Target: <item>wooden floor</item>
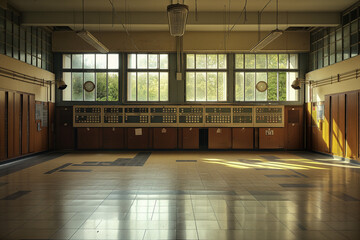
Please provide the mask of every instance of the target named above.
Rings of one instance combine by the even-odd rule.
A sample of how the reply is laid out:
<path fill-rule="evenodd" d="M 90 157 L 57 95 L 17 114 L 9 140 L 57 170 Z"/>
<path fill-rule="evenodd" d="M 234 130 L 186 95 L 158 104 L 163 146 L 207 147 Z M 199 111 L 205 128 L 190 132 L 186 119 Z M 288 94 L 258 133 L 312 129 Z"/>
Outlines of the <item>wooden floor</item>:
<path fill-rule="evenodd" d="M 161 151 L 157 152 L 76 152 L 63 154 L 49 153 L 14 163 L 0 166 L 0 239 L 189 239 L 220 240 L 224 239 L 311 240 L 327 240 L 360 239 L 360 165 L 347 164 L 323 155 L 301 152 L 247 152 L 225 151 L 193 152 Z"/>

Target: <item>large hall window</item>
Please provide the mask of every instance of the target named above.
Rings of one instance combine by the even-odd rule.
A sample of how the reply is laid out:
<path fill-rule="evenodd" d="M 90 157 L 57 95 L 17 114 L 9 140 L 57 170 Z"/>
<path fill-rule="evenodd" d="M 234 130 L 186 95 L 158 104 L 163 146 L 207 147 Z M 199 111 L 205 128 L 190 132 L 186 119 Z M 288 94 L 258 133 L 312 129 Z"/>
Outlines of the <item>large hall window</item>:
<path fill-rule="evenodd" d="M 119 54 L 63 54 L 63 79 L 68 86 L 63 92 L 63 101 L 119 101 Z"/>
<path fill-rule="evenodd" d="M 294 90 L 291 86 L 292 81 L 298 77 L 298 54 L 235 54 L 235 101 L 299 101 L 299 91 Z M 266 88 L 259 87 L 264 85 L 264 81 L 268 87 Z"/>
<path fill-rule="evenodd" d="M 150 102 L 161 102 L 169 100 L 169 61 L 168 54 L 128 54 L 127 75 L 127 101 Z"/>
<path fill-rule="evenodd" d="M 217 101 L 222 102 L 227 100 L 227 54 L 186 54 L 186 101 L 211 102 L 215 102 Z"/>

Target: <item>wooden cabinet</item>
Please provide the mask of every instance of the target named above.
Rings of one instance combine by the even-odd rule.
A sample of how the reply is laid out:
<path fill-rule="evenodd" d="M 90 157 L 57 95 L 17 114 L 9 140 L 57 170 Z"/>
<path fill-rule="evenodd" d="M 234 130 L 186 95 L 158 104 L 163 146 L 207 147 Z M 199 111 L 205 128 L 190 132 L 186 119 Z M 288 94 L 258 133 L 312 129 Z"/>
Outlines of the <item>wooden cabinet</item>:
<path fill-rule="evenodd" d="M 156 149 L 176 149 L 177 147 L 177 128 L 153 128 L 153 148 Z"/>
<path fill-rule="evenodd" d="M 290 106 L 285 108 L 285 118 L 286 138 L 285 148 L 291 150 L 298 150 L 303 149 L 303 134 L 304 136 L 303 127 L 303 107 L 301 106 Z"/>
<path fill-rule="evenodd" d="M 77 148 L 80 149 L 101 149 L 102 146 L 101 141 L 102 138 L 101 133 L 101 128 L 77 128 Z"/>
<path fill-rule="evenodd" d="M 331 152 L 332 154 L 337 156 L 344 157 L 345 155 L 345 94 L 341 94 L 337 95 L 331 96 Z"/>
<path fill-rule="evenodd" d="M 150 147 L 150 140 L 149 142 L 150 137 L 150 133 L 149 128 L 127 128 L 127 148 L 130 149 L 149 149 Z"/>
<path fill-rule="evenodd" d="M 182 148 L 185 149 L 199 149 L 199 128 L 181 128 L 182 134 Z"/>
<path fill-rule="evenodd" d="M 254 128 L 232 128 L 232 148 L 235 149 L 253 149 L 254 147 Z"/>
<path fill-rule="evenodd" d="M 357 159 L 358 153 L 358 107 L 359 109 L 358 102 L 358 92 L 352 92 L 354 93 L 350 93 L 346 94 L 346 157 L 349 158 L 353 159 Z"/>
<path fill-rule="evenodd" d="M 102 148 L 105 149 L 123 149 L 124 147 L 124 140 L 125 138 L 124 133 L 124 129 L 122 128 L 102 128 Z"/>
<path fill-rule="evenodd" d="M 231 132 L 232 128 L 209 128 L 208 133 L 208 148 L 211 149 L 231 149 L 232 145 L 232 136 Z"/>
<path fill-rule="evenodd" d="M 73 114 L 72 107 L 58 107 L 56 108 L 55 117 L 55 141 L 56 149 L 74 149 L 75 147 L 75 131 L 72 125 L 73 120 L 72 116 Z"/>
<path fill-rule="evenodd" d="M 284 144 L 285 128 L 259 128 L 259 149 L 280 149 L 284 148 Z"/>

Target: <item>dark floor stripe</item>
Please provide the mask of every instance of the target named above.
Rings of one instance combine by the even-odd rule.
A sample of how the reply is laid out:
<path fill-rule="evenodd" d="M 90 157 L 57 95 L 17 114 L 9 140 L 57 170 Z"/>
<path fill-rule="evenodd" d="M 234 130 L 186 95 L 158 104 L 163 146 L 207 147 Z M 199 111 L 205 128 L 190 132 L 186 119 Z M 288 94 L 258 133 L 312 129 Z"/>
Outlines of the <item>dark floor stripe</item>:
<path fill-rule="evenodd" d="M 13 173 L 20 171 L 25 169 L 42 163 L 62 156 L 66 154 L 65 152 L 48 152 L 46 153 L 28 157 L 9 163 L 2 165 L 0 163 L 0 177 L 6 176 Z"/>
<path fill-rule="evenodd" d="M 118 196 L 129 195 L 237 195 L 235 191 L 219 191 L 199 190 L 185 190 L 187 191 L 181 190 L 167 190 L 161 191 L 137 190 L 133 191 L 129 190 L 130 191 L 124 190 L 117 190 L 119 191 L 114 191 L 108 196 L 111 198 Z"/>
<path fill-rule="evenodd" d="M 140 152 L 133 158 L 119 158 L 112 162 L 84 162 L 81 164 L 73 164 L 73 166 L 143 166 L 151 155 L 151 152 Z"/>
<path fill-rule="evenodd" d="M 316 187 L 315 185 L 311 184 L 278 184 L 281 186 L 287 188 L 312 188 Z"/>
<path fill-rule="evenodd" d="M 176 162 L 197 162 L 197 160 L 176 160 Z"/>
<path fill-rule="evenodd" d="M 333 193 L 335 192 L 331 193 L 330 194 L 332 195 L 339 199 L 340 199 L 344 201 L 360 201 L 360 199 L 356 198 L 344 193 L 337 192 Z"/>
<path fill-rule="evenodd" d="M 16 192 L 3 198 L 2 200 L 15 200 L 31 192 L 32 191 L 19 191 L 17 192 Z"/>
<path fill-rule="evenodd" d="M 61 172 L 90 172 L 93 170 L 81 170 L 83 169 L 78 170 L 66 169 L 58 171 Z"/>
<path fill-rule="evenodd" d="M 288 169 L 291 171 L 295 173 L 300 176 L 305 177 L 303 178 L 307 178 L 309 177 L 295 170 L 292 169 Z"/>
<path fill-rule="evenodd" d="M 295 175 L 265 175 L 266 177 L 271 178 L 290 178 L 294 177 L 299 178 L 299 176 Z"/>
<path fill-rule="evenodd" d="M 43 174 L 51 174 L 67 167 L 73 164 L 71 163 L 67 163 L 61 166 L 51 170 Z"/>

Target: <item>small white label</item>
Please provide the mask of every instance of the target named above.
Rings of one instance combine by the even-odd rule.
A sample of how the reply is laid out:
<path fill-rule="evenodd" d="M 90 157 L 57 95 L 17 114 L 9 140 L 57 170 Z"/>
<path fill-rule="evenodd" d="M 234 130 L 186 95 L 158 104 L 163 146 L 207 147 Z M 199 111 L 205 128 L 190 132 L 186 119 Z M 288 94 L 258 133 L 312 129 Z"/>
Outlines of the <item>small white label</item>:
<path fill-rule="evenodd" d="M 167 132 L 167 129 L 166 128 L 162 128 L 161 132 L 163 133 L 163 134 Z"/>
<path fill-rule="evenodd" d="M 217 133 L 219 134 L 223 132 L 222 131 L 221 128 L 218 128 L 216 132 Z"/>
<path fill-rule="evenodd" d="M 136 128 L 135 131 L 135 135 L 137 136 L 141 136 L 142 134 L 142 128 Z"/>

